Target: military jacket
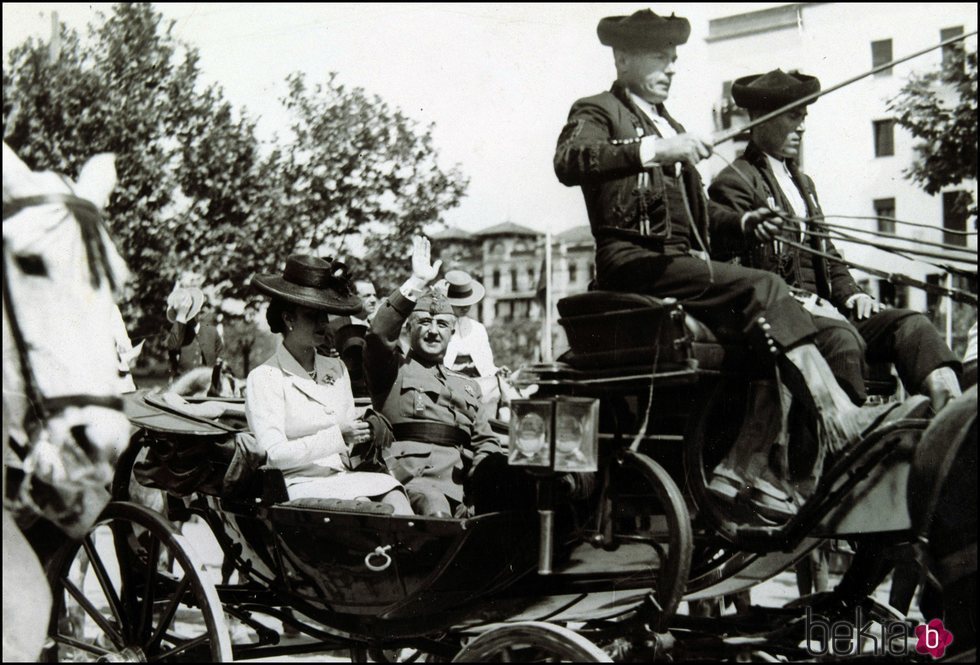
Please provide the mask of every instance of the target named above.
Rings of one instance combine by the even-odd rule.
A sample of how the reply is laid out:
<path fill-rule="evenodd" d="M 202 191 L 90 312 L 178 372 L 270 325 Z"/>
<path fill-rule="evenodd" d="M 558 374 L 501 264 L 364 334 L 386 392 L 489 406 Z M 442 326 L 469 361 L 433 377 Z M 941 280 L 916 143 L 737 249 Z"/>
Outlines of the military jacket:
<path fill-rule="evenodd" d="M 366 376 L 373 404 L 391 423 L 396 433 L 396 440 L 392 445 L 392 457 L 400 465 L 395 475 L 405 483 L 413 477 L 428 479 L 446 495 L 458 501 L 463 499 L 462 483 L 471 470 L 486 454 L 502 452 L 497 439 L 490 427 L 486 408 L 482 405 L 480 386 L 472 379 L 447 368 L 440 363 L 429 363 L 403 353 L 398 345 L 398 333 L 415 304 L 396 290 L 379 308 L 366 339 L 364 358 Z M 399 424 L 425 422 L 452 426 L 462 431 L 469 440 L 465 445 L 451 446 L 434 444 L 428 441 L 397 440 Z"/>

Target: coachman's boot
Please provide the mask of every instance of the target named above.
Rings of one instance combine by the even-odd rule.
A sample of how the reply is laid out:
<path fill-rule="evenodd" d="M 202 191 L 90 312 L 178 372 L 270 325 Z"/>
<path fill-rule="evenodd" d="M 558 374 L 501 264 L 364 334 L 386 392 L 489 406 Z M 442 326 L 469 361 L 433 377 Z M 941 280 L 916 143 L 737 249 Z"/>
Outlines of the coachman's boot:
<path fill-rule="evenodd" d="M 740 499 L 745 501 L 754 512 L 772 521 L 784 521 L 796 514 L 796 507 L 789 494 L 783 488 L 783 483 L 769 467 L 769 456 L 772 446 L 779 436 L 782 423 L 778 387 L 773 380 L 750 382 L 746 408 L 737 439 L 725 459 L 713 470 L 708 486 L 709 493 L 726 502 L 732 503 Z"/>
<path fill-rule="evenodd" d="M 838 383 L 826 361 L 813 344 L 806 344 L 786 351 L 784 358 L 798 371 L 806 385 L 810 398 L 819 415 L 821 434 L 821 444 L 826 446 L 827 453 L 836 454 L 859 441 L 882 424 L 905 418 L 925 417 L 929 407 L 929 399 L 919 395 L 911 397 L 901 404 L 891 403 L 860 407 L 855 406 Z"/>

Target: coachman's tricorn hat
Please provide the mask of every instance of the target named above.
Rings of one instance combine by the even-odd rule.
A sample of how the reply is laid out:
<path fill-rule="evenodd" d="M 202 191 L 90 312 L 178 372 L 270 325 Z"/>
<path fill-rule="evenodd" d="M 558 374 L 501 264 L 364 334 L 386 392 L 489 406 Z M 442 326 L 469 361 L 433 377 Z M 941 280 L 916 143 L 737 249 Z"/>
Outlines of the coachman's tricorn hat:
<path fill-rule="evenodd" d="M 692 30 L 689 21 L 685 18 L 673 16 L 663 17 L 656 14 L 651 10 L 645 9 L 628 16 L 614 16 L 601 19 L 597 28 L 599 40 L 604 45 L 627 51 L 654 50 L 686 43 Z"/>
<path fill-rule="evenodd" d="M 303 306 L 336 314 L 351 315 L 361 311 L 362 303 L 353 291 L 345 264 L 308 255 L 290 255 L 282 275 L 266 274 L 256 275 L 253 279 L 254 286 L 263 293 Z"/>
<path fill-rule="evenodd" d="M 742 77 L 734 81 L 732 88 L 732 96 L 736 104 L 743 108 L 762 111 L 772 111 L 819 91 L 821 82 L 815 77 L 793 72 L 789 74 L 777 69 L 764 74 L 758 74 Z"/>

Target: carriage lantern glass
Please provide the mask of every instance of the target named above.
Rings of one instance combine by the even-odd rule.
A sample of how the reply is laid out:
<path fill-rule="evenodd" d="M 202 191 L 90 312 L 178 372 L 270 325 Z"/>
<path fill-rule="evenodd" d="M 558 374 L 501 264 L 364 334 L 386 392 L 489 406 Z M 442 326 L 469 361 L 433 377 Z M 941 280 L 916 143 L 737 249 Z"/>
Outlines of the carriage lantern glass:
<path fill-rule="evenodd" d="M 558 397 L 550 399 L 514 400 L 511 404 L 509 460 L 510 465 L 553 469 L 561 472 L 597 470 L 598 400 L 590 398 Z"/>
<path fill-rule="evenodd" d="M 554 470 L 564 472 L 593 472 L 597 470 L 598 412 L 599 403 L 597 399 L 587 398 L 563 397 L 555 401 L 555 452 Z"/>
<path fill-rule="evenodd" d="M 550 468 L 552 460 L 551 434 L 552 426 L 552 402 L 548 400 L 513 400 L 511 404 L 511 414 L 509 450 L 509 464 L 517 466 L 539 467 Z"/>

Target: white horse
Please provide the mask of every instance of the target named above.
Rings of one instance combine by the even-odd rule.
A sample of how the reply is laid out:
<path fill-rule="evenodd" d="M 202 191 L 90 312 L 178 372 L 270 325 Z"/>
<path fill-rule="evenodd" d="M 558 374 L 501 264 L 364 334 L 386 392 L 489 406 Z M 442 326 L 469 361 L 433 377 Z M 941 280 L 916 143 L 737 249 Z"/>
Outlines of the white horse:
<path fill-rule="evenodd" d="M 129 273 L 101 225 L 100 214 L 116 181 L 112 155 L 96 155 L 85 164 L 76 184 L 52 172 L 33 173 L 4 142 L 3 149 L 3 397 L 4 493 L 3 528 L 3 658 L 32 661 L 40 654 L 50 619 L 51 595 L 41 565 L 17 524 L 45 516 L 71 537 L 83 536 L 109 499 L 106 486 L 111 479 L 116 458 L 128 443 L 130 430 L 119 396 L 118 356 L 112 324 L 115 307 L 113 288 L 121 288 Z"/>

